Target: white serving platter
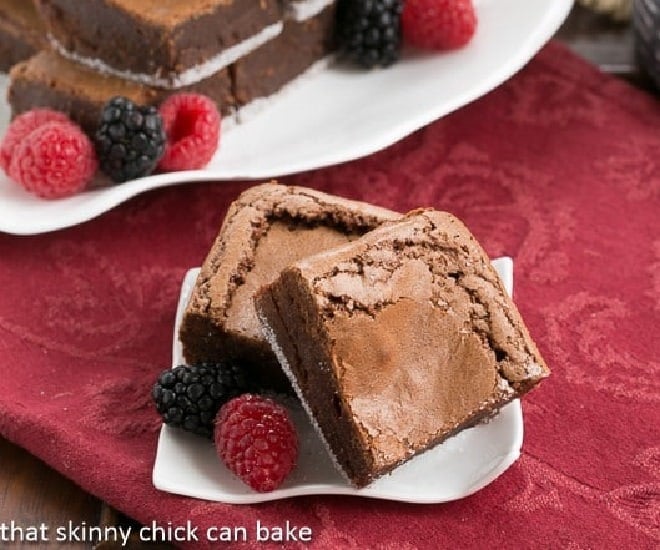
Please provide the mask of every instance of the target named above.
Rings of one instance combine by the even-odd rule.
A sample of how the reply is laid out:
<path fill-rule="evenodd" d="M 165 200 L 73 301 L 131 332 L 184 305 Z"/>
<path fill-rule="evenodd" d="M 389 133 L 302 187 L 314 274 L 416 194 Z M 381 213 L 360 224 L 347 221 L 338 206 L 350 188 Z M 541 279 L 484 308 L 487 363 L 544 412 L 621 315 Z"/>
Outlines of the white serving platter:
<path fill-rule="evenodd" d="M 479 23 L 476 35 L 467 47 L 453 52 L 428 54 L 406 51 L 399 63 L 388 69 L 365 72 L 350 70 L 331 64 L 317 68 L 273 98 L 240 124 L 224 127 L 219 151 L 205 170 L 153 175 L 116 186 L 89 191 L 64 199 L 49 201 L 30 195 L 0 173 L 0 231 L 15 234 L 37 234 L 76 225 L 93 218 L 134 196 L 156 187 L 207 180 L 262 180 L 328 166 L 360 158 L 392 144 L 418 129 L 482 96 L 509 78 L 534 56 L 558 29 L 572 7 L 572 0 L 475 0 Z M 4 132 L 10 116 L 7 104 L 0 99 L 0 137 Z M 7 81 L 4 77 L 0 79 L 0 97 L 4 97 Z"/>

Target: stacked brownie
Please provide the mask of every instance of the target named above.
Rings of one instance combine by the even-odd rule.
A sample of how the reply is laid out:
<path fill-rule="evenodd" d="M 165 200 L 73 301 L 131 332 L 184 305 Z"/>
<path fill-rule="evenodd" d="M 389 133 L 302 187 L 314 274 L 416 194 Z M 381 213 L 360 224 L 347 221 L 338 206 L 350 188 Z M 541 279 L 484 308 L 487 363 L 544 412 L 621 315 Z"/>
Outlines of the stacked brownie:
<path fill-rule="evenodd" d="M 294 388 L 343 472 L 354 485 L 363 487 L 416 455 L 494 413 L 515 398 L 523 395 L 550 373 L 487 256 L 464 225 L 450 214 L 428 210 L 411 213 L 399 222 L 376 229 L 355 242 L 300 261 L 284 269 L 276 281 L 259 292 L 256 306 L 267 338 L 293 382 Z"/>
<path fill-rule="evenodd" d="M 16 63 L 28 58 L 46 45 L 44 26 L 32 0 L 0 0 L 0 71 L 6 72 Z"/>
<path fill-rule="evenodd" d="M 187 362 L 230 360 L 242 362 L 258 385 L 283 388 L 284 372 L 342 472 L 356 487 L 364 486 L 415 456 L 498 411 L 504 405 L 527 392 L 550 374 L 519 314 L 482 248 L 463 224 L 450 214 L 423 209 L 404 216 L 368 205 L 304 189 L 271 184 L 250 189 L 234 203 L 203 266 L 185 314 L 180 334 Z"/>
<path fill-rule="evenodd" d="M 86 129 L 92 129 L 103 103 L 115 95 L 125 95 L 133 100 L 155 104 L 174 92 L 193 91 L 206 94 L 217 102 L 222 112 L 227 113 L 257 98 L 271 95 L 330 52 L 334 12 L 334 0 L 129 0 L 35 0 L 46 25 L 50 48 L 14 68 L 9 98 L 14 114 L 39 106 L 46 106 L 66 112 Z"/>
<path fill-rule="evenodd" d="M 254 295 L 262 286 L 274 281 L 282 269 L 300 259 L 353 240 L 387 221 L 398 219 L 400 214 L 363 203 L 332 196 L 308 189 L 266 183 L 247 190 L 231 206 L 218 236 L 204 262 L 185 314 L 180 332 L 184 356 L 188 363 L 213 362 L 227 360 L 240 362 L 257 385 L 286 391 L 290 386 L 270 346 L 263 336 L 253 302 Z"/>

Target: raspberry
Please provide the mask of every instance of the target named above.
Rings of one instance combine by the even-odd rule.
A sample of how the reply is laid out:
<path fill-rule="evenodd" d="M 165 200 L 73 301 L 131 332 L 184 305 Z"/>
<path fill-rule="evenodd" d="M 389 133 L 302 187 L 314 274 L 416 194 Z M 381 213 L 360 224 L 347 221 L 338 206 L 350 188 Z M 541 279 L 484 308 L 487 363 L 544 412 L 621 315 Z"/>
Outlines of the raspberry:
<path fill-rule="evenodd" d="M 226 466 L 244 482 L 258 492 L 268 492 L 278 488 L 297 463 L 298 443 L 295 428 L 285 408 L 269 398 L 251 394 L 245 394 L 231 400 L 222 407 L 216 420 L 215 441 L 219 456 Z"/>
<path fill-rule="evenodd" d="M 164 151 L 166 138 L 163 128 L 161 118 L 155 107 L 137 105 L 126 97 L 118 96 L 111 99 L 103 108 L 100 123 L 95 135 L 96 150 L 99 156 L 101 170 L 115 182 L 120 183 L 150 174 L 154 170 Z"/>
<path fill-rule="evenodd" d="M 159 169 L 166 172 L 199 169 L 205 166 L 213 157 L 218 147 L 220 131 L 221 118 L 214 101 L 204 95 L 189 93 L 179 93 L 171 96 L 162 103 L 159 109 L 164 122 L 164 126 L 168 137 L 165 153 L 159 164 Z"/>
<path fill-rule="evenodd" d="M 70 122 L 48 122 L 30 133 L 15 150 L 9 167 L 9 176 L 23 186 L 26 190 L 44 198 L 58 198 L 68 196 L 80 191 L 90 182 L 97 169 L 97 161 L 92 143 L 79 127 Z"/>
<path fill-rule="evenodd" d="M 7 174 L 9 169 L 14 152 L 20 143 L 33 131 L 44 124 L 50 122 L 59 122 L 63 123 L 70 120 L 62 113 L 48 109 L 35 109 L 23 113 L 17 116 L 10 124 L 0 146 L 0 166 Z"/>
<path fill-rule="evenodd" d="M 404 42 L 421 49 L 442 50 L 459 48 L 467 44 L 474 34 L 477 22 L 476 14 L 471 0 L 405 0 L 401 21 Z"/>

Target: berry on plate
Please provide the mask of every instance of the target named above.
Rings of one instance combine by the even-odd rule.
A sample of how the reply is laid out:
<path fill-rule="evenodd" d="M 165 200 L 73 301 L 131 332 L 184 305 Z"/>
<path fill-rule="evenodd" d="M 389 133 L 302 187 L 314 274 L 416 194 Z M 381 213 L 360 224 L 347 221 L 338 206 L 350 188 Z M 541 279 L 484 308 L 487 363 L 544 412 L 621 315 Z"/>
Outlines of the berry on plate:
<path fill-rule="evenodd" d="M 152 389 L 152 397 L 158 411 L 166 424 L 209 438 L 213 438 L 214 421 L 220 407 L 230 399 L 247 391 L 248 387 L 241 369 L 237 365 L 226 363 L 202 363 L 190 366 L 181 366 L 163 371 Z"/>
<path fill-rule="evenodd" d="M 7 174 L 15 150 L 24 138 L 39 127 L 49 122 L 59 122 L 64 123 L 69 121 L 66 115 L 60 112 L 55 111 L 48 109 L 42 108 L 28 111 L 17 116 L 10 124 L 0 145 L 0 166 Z"/>
<path fill-rule="evenodd" d="M 164 152 L 166 139 L 161 117 L 155 107 L 137 105 L 127 98 L 119 96 L 112 99 L 105 105 L 102 111 L 100 125 L 95 134 L 95 143 L 101 170 L 117 183 L 123 182 L 150 174 L 156 167 Z"/>
<path fill-rule="evenodd" d="M 84 189 L 94 176 L 97 168 L 97 161 L 92 143 L 82 130 L 68 120 L 63 122 L 49 122 L 40 126 L 27 135 L 14 150 L 9 168 L 9 176 L 24 187 L 28 191 L 44 198 L 59 198 L 72 195 Z"/>
<path fill-rule="evenodd" d="M 278 488 L 296 465 L 298 453 L 298 440 L 295 428 L 286 409 L 272 399 L 252 394 L 245 394 L 231 400 L 222 407 L 216 420 L 215 441 L 218 454 L 225 465 L 245 483 L 258 492 L 268 492 Z"/>
<path fill-rule="evenodd" d="M 336 31 L 339 48 L 344 57 L 364 68 L 369 69 L 377 66 L 386 67 L 398 60 L 401 41 L 400 18 L 403 0 L 339 0 L 337 7 L 337 20 Z"/>
<path fill-rule="evenodd" d="M 221 118 L 214 101 L 204 95 L 191 93 L 179 93 L 171 96 L 162 103 L 159 109 L 168 138 L 165 153 L 159 165 L 159 169 L 166 172 L 201 169 L 212 159 L 218 147 L 220 134 Z"/>
<path fill-rule="evenodd" d="M 406 0 L 404 6 L 401 18 L 401 23 L 404 42 L 421 49 L 438 50 L 444 50 L 460 48 L 470 41 L 476 30 L 477 19 L 472 0 Z"/>

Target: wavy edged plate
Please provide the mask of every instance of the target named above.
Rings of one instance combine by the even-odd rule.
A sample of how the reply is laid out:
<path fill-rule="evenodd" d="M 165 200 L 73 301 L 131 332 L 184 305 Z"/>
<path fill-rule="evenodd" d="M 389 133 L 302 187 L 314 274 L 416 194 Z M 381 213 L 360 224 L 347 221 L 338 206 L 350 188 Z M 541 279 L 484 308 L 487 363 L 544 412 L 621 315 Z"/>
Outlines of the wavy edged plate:
<path fill-rule="evenodd" d="M 355 490 L 337 471 L 320 438 L 300 406 L 290 407 L 299 437 L 299 460 L 296 468 L 281 487 L 271 493 L 256 493 L 234 476 L 220 461 L 211 442 L 178 429 L 162 426 L 153 471 L 153 484 L 158 489 L 176 494 L 214 501 L 236 504 L 250 504 L 302 495 L 341 494 L 418 503 L 439 503 L 460 499 L 477 491 L 492 482 L 511 466 L 519 456 L 523 438 L 523 420 L 520 402 L 515 400 L 503 408 L 498 415 L 488 422 L 463 431 L 440 445 L 416 457 L 365 488 Z M 173 366 L 183 364 L 178 331 L 182 316 L 199 269 L 191 269 L 184 279 L 176 317 L 173 348 Z M 509 257 L 492 261 L 508 292 L 513 292 L 513 262 Z"/>

